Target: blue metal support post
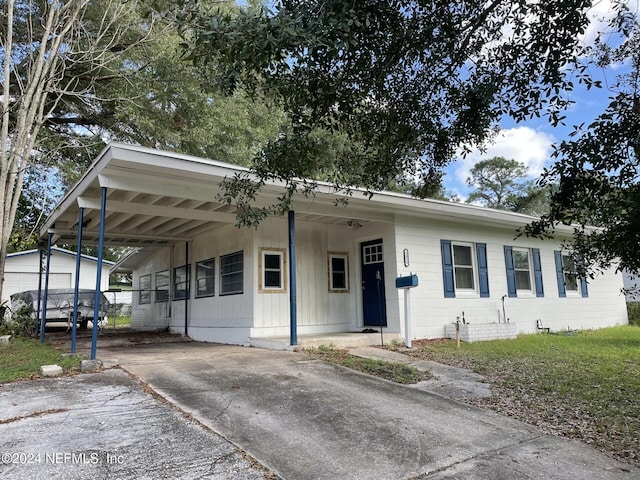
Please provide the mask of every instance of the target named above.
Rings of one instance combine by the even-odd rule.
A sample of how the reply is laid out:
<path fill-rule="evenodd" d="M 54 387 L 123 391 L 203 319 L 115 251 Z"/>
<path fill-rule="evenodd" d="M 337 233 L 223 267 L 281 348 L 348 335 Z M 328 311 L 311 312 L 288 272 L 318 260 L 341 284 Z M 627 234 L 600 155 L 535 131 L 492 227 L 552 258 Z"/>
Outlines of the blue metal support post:
<path fill-rule="evenodd" d="M 90 359 L 95 361 L 97 346 L 97 336 L 102 296 L 101 287 L 102 265 L 103 261 L 104 239 L 106 211 L 107 187 L 101 187 L 101 206 L 99 232 L 99 242 L 98 251 L 96 281 L 94 301 L 94 309 L 93 322 L 92 337 L 91 354 Z"/>
<path fill-rule="evenodd" d="M 49 282 L 50 261 L 51 255 L 51 246 L 53 233 L 49 233 L 48 236 L 46 256 L 45 288 L 44 295 L 43 304 L 43 308 L 41 320 L 41 326 L 40 336 L 41 344 L 45 342 L 46 315 L 47 309 L 48 292 Z"/>
<path fill-rule="evenodd" d="M 78 227 L 77 242 L 76 265 L 75 275 L 74 294 L 72 326 L 71 347 L 71 353 L 75 353 L 76 347 L 76 339 L 78 315 L 79 285 L 81 262 L 82 237 L 83 229 L 83 222 L 84 208 L 80 206 L 79 210 Z"/>
<path fill-rule="evenodd" d="M 44 263 L 44 250 L 40 249 L 39 252 L 39 260 L 38 283 L 37 305 L 36 316 L 36 320 L 35 331 L 37 336 L 39 336 L 40 322 L 41 317 L 42 297 L 42 277 L 44 270 L 43 261 Z"/>
<path fill-rule="evenodd" d="M 290 289 L 290 345 L 293 346 L 297 345 L 297 290 L 296 267 L 296 250 L 295 227 L 295 212 L 290 210 L 288 213 L 288 230 L 289 252 L 289 267 Z"/>
<path fill-rule="evenodd" d="M 189 242 L 185 242 L 185 265 L 187 276 L 186 288 L 185 297 L 184 325 L 184 333 L 185 337 L 188 336 L 188 307 L 190 295 L 190 276 L 191 272 L 189 266 Z"/>

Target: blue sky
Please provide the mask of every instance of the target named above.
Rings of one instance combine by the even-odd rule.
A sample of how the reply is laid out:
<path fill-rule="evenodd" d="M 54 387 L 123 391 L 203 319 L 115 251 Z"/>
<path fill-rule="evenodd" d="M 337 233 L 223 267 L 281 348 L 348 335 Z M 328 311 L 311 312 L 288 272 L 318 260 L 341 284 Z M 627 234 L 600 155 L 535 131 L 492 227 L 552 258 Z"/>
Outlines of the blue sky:
<path fill-rule="evenodd" d="M 550 158 L 553 144 L 566 138 L 573 129 L 573 125 L 589 122 L 603 112 L 608 102 L 608 97 L 612 92 L 604 88 L 587 90 L 579 85 L 575 85 L 576 89 L 566 96 L 575 102 L 566 113 L 566 125 L 553 128 L 544 118 L 518 124 L 508 120 L 501 123 L 502 131 L 484 153 L 476 150 L 465 158 L 459 158 L 447 167 L 443 183 L 446 191 L 457 194 L 464 200 L 471 190 L 466 184 L 470 168 L 478 161 L 498 156 L 523 162 L 529 169 L 531 178 L 538 178 L 544 167 L 550 166 L 552 162 Z M 580 40 L 584 43 L 591 44 L 597 32 L 603 28 L 604 21 L 610 14 L 610 0 L 595 1 L 591 11 L 592 25 Z M 610 84 L 628 66 L 620 65 L 613 69 L 603 71 L 591 70 L 591 73 L 606 84 Z M 631 0 L 626 2 L 632 12 L 640 17 L 640 0 Z"/>

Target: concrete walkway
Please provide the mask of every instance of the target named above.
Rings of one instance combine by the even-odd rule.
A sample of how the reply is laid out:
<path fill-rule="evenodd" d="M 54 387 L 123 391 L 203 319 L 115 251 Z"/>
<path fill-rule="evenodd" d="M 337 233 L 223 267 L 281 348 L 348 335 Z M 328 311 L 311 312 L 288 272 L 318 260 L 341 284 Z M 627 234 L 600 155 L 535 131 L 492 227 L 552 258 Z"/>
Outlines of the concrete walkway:
<path fill-rule="evenodd" d="M 412 478 L 437 479 L 490 479 L 494 480 L 541 479 L 570 480 L 588 478 L 604 480 L 640 478 L 640 470 L 615 461 L 580 443 L 542 434 L 534 428 L 509 418 L 414 388 L 402 386 L 309 358 L 305 354 L 196 343 L 180 343 L 168 345 L 149 345 L 126 349 L 103 350 L 99 354 L 105 358 L 115 358 L 119 364 L 168 400 L 243 449 L 285 479 L 397 479 Z"/>

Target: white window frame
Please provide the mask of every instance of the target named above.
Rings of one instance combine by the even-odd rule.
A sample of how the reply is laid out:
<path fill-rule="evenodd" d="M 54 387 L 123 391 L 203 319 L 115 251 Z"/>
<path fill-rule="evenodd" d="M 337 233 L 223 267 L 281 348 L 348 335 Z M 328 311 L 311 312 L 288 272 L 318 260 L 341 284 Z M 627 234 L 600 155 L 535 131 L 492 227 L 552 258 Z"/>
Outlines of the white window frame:
<path fill-rule="evenodd" d="M 380 242 L 369 245 L 365 245 L 363 248 L 363 265 L 382 263 L 384 262 L 384 255 L 383 244 L 381 240 Z"/>
<path fill-rule="evenodd" d="M 349 256 L 347 252 L 328 252 L 328 284 L 329 292 L 334 293 L 350 293 L 349 268 Z M 345 287 L 336 287 L 334 283 L 334 276 L 333 263 L 333 259 L 339 259 L 344 260 L 344 271 Z"/>
<path fill-rule="evenodd" d="M 523 294 L 525 295 L 530 294 L 535 295 L 535 279 L 533 275 L 533 257 L 530 249 L 521 247 L 512 247 L 512 253 L 514 272 L 514 279 L 516 291 L 519 294 Z M 527 269 L 529 280 L 529 284 L 530 288 L 526 289 L 518 288 L 517 279 L 517 272 L 525 271 L 524 269 L 520 269 L 516 267 L 516 261 L 515 256 L 516 252 L 521 252 L 526 253 L 527 257 L 528 269 Z"/>
<path fill-rule="evenodd" d="M 287 279 L 286 270 L 287 266 L 286 257 L 286 250 L 281 248 L 273 248 L 263 247 L 259 249 L 258 265 L 259 275 L 259 283 L 258 287 L 259 293 L 285 293 L 287 290 Z M 267 286 L 267 281 L 266 274 L 269 272 L 275 272 L 279 270 L 279 287 L 273 286 Z M 267 269 L 265 258 L 267 256 L 275 256 L 279 257 L 279 269 Z"/>
<path fill-rule="evenodd" d="M 565 290 L 565 294 L 568 296 L 581 296 L 581 280 L 578 275 L 576 267 L 575 262 L 569 253 L 561 252 L 562 268 L 564 286 Z M 569 283 L 567 282 L 567 278 L 569 275 L 573 275 L 575 279 L 575 288 L 569 288 Z M 565 259 L 569 259 L 573 264 L 573 269 L 570 269 L 568 265 L 565 264 Z"/>
<path fill-rule="evenodd" d="M 478 270 L 477 265 L 475 243 L 467 242 L 451 241 L 451 255 L 453 270 L 454 290 L 456 294 L 467 295 L 478 295 L 479 289 Z M 470 268 L 466 265 L 457 267 L 455 259 L 455 246 L 470 247 L 471 257 L 471 266 L 473 278 L 473 289 L 458 287 L 456 275 L 456 268 Z"/>

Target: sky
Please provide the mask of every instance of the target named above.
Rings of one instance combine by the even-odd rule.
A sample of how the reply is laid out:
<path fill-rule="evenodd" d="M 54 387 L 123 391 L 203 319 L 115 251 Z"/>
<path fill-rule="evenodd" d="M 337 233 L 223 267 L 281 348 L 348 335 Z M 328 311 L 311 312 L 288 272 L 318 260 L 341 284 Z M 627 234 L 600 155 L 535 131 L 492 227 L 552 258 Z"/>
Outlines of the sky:
<path fill-rule="evenodd" d="M 447 167 L 443 183 L 445 190 L 451 194 L 457 194 L 463 201 L 472 190 L 466 183 L 470 170 L 478 161 L 498 156 L 523 162 L 529 169 L 530 178 L 537 179 L 545 167 L 551 166 L 552 145 L 566 138 L 573 129 L 573 125 L 591 121 L 604 111 L 611 93 L 606 88 L 587 91 L 584 87 L 577 85 L 575 91 L 569 94 L 569 98 L 575 102 L 566 113 L 566 125 L 553 128 L 544 118 L 518 124 L 508 120 L 503 121 L 500 126 L 502 130 L 485 152 L 475 150 L 464 158 L 459 157 Z M 580 40 L 584 43 L 591 44 L 597 32 L 601 30 L 605 20 L 610 14 L 611 0 L 595 1 L 590 13 L 592 21 L 590 28 Z M 607 71 L 591 71 L 591 73 L 600 77 L 605 85 L 615 79 L 615 76 L 626 69 L 623 64 Z M 630 0 L 626 4 L 640 18 L 640 0 Z"/>

